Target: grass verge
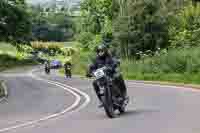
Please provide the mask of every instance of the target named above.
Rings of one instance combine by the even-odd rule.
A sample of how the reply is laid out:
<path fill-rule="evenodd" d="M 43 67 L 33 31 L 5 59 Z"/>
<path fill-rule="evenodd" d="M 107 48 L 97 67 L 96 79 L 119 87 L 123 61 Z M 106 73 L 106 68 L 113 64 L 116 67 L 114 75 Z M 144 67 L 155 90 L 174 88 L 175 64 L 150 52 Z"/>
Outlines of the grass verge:
<path fill-rule="evenodd" d="M 172 83 L 185 84 L 200 84 L 200 61 L 199 59 L 200 55 L 199 53 L 200 47 L 195 47 L 197 48 L 183 49 L 173 49 L 167 52 L 162 52 L 152 57 L 147 57 L 144 59 L 139 61 L 129 60 L 122 60 L 121 66 L 123 74 L 125 79 L 133 80 L 154 81 L 162 82 L 167 83 Z M 80 53 L 76 55 L 74 59 L 73 74 L 80 75 L 84 76 L 86 72 L 88 65 L 90 62 L 91 57 L 95 57 L 90 52 L 82 51 Z M 63 69 L 61 72 L 64 73 Z"/>
<path fill-rule="evenodd" d="M 30 59 L 23 59 L 23 58 L 21 59 L 17 58 L 14 56 L 13 56 L 6 54 L 0 54 L 0 71 L 2 71 L 12 68 L 24 66 L 34 65 L 38 63 Z"/>

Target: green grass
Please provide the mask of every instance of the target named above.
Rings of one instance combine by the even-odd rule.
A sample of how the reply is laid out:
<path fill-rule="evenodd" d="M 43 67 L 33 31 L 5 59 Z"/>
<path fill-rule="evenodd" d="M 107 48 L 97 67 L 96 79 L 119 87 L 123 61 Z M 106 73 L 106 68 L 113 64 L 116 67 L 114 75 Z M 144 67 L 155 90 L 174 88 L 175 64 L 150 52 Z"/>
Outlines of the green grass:
<path fill-rule="evenodd" d="M 200 84 L 200 47 L 194 47 L 196 48 L 182 49 L 171 49 L 167 52 L 162 51 L 158 54 L 152 57 L 146 57 L 142 60 L 137 61 L 133 60 L 122 60 L 121 67 L 123 74 L 126 79 L 136 80 L 157 81 L 164 81 L 180 83 L 193 84 Z M 76 56 L 73 71 L 74 74 L 82 75 L 84 76 L 86 72 L 90 59 L 93 55 L 89 52 L 84 51 L 80 51 L 82 52 Z M 64 72 L 63 69 L 62 72 Z"/>
<path fill-rule="evenodd" d="M 37 63 L 31 60 L 27 59 L 19 59 L 14 56 L 13 56 L 6 54 L 0 54 L 0 71 L 2 71 L 7 70 L 7 69 L 16 67 L 25 66 L 33 65 L 37 64 Z"/>
<path fill-rule="evenodd" d="M 15 47 L 7 43 L 0 42 L 0 54 L 7 54 L 12 55 L 16 55 L 17 51 Z"/>
<path fill-rule="evenodd" d="M 189 83 L 200 84 L 200 59 L 199 61 L 200 55 L 200 47 L 196 47 L 194 48 L 172 49 L 167 52 L 162 52 L 158 54 L 153 57 L 147 57 L 142 60 L 138 61 L 129 60 L 124 60 L 122 63 L 122 69 L 124 76 L 128 79 L 146 80 L 157 81 L 167 81 L 174 82 Z"/>
<path fill-rule="evenodd" d="M 33 61 L 28 59 L 25 59 L 26 53 L 23 53 L 17 52 L 16 48 L 9 44 L 5 43 L 0 43 L 0 71 L 2 71 L 6 70 L 10 68 L 18 67 L 22 66 L 31 65 L 33 65 L 37 63 Z"/>

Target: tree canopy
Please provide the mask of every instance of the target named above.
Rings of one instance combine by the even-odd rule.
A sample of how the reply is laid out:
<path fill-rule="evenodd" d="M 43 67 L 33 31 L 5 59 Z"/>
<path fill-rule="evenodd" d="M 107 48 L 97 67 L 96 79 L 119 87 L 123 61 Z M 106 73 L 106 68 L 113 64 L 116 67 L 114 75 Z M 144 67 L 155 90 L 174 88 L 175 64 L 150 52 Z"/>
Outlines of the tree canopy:
<path fill-rule="evenodd" d="M 175 0 L 177 1 L 169 0 L 83 0 L 81 4 L 82 21 L 81 28 L 83 33 L 88 33 L 83 35 L 84 36 L 89 35 L 85 38 L 90 38 L 91 42 L 97 42 L 91 39 L 92 34 L 95 36 L 107 34 L 111 36 L 113 46 L 117 47 L 117 49 L 122 56 L 129 58 L 136 57 L 140 52 L 144 53 L 150 50 L 152 54 L 153 53 L 158 50 L 167 48 L 176 43 L 174 40 L 177 41 L 173 36 L 177 35 L 176 31 L 174 30 L 176 22 L 184 23 L 185 22 L 192 27 L 190 23 L 198 21 L 199 17 L 188 10 L 193 10 L 190 6 L 192 5 L 192 1 L 188 0 Z M 180 14 L 185 15 L 181 12 L 189 13 L 190 22 L 183 19 L 181 21 L 177 21 L 177 18 L 182 18 Z M 94 44 L 84 40 L 82 43 Z M 197 0 L 193 0 L 193 2 L 198 3 Z M 198 26 L 192 26 L 198 29 Z M 88 45 L 83 44 L 84 47 Z M 196 20 L 191 20 L 194 18 Z"/>
<path fill-rule="evenodd" d="M 26 10 L 26 6 L 24 0 L 1 0 L 0 3 L 0 39 L 1 41 L 5 41 L 12 42 L 12 44 L 22 43 L 26 43 L 26 41 L 28 41 L 31 29 L 31 26 L 30 17 Z"/>

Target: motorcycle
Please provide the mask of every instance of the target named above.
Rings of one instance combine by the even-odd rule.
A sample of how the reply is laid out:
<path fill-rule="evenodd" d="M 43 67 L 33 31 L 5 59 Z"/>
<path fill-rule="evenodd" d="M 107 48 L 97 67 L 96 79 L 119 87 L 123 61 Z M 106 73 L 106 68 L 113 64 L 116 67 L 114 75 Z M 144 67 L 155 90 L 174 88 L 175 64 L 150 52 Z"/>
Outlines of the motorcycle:
<path fill-rule="evenodd" d="M 46 74 L 50 74 L 50 64 L 47 62 L 45 62 L 45 72 Z"/>
<path fill-rule="evenodd" d="M 95 77 L 95 81 L 96 81 L 98 86 L 100 89 L 100 94 L 103 105 L 106 115 L 110 118 L 115 118 L 116 116 L 115 110 L 116 111 L 117 109 L 120 113 L 121 114 L 125 112 L 126 107 L 128 103 L 128 99 L 126 100 L 121 100 L 123 99 L 120 94 L 120 89 L 118 89 L 118 87 L 114 85 L 113 80 L 112 74 L 110 72 L 108 67 L 103 67 L 98 69 L 93 72 L 93 76 Z"/>
<path fill-rule="evenodd" d="M 66 78 L 71 78 L 72 76 L 71 70 L 71 66 L 70 65 L 66 65 L 65 70 L 65 74 Z"/>

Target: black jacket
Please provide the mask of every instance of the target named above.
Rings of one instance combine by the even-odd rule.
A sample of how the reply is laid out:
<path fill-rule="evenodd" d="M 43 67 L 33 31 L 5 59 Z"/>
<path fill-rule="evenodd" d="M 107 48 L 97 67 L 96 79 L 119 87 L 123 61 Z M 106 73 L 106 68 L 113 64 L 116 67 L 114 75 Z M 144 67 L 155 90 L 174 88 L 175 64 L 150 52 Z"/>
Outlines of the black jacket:
<path fill-rule="evenodd" d="M 89 66 L 89 74 L 90 74 L 95 70 L 104 66 L 109 67 L 109 70 L 110 68 L 113 72 L 118 65 L 120 63 L 114 58 L 110 55 L 109 54 L 103 57 L 101 57 L 97 56 L 93 63 Z"/>

